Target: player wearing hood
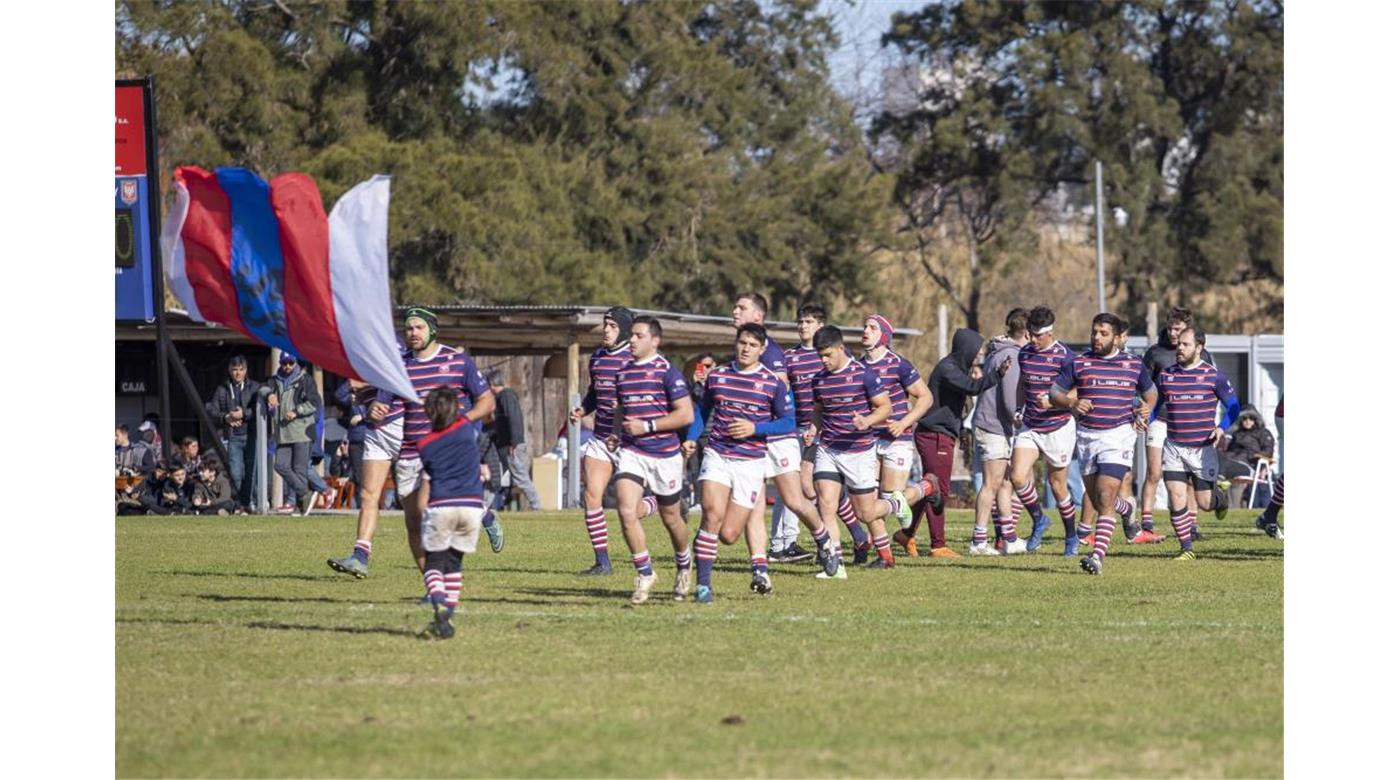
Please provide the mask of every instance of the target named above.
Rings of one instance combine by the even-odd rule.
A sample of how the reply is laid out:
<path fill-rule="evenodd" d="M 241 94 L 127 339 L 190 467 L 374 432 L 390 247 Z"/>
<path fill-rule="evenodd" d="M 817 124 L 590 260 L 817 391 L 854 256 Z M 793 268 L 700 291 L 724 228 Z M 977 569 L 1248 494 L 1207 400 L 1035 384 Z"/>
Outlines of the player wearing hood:
<path fill-rule="evenodd" d="M 997 528 L 1004 537 L 1015 538 L 1015 523 L 1019 510 L 1013 504 L 1014 496 L 1010 482 L 1006 477 L 1011 457 L 1017 404 L 1016 392 L 1020 377 L 1019 367 L 1014 363 L 1019 351 L 1028 342 L 1026 309 L 1015 308 L 1006 317 L 1006 334 L 995 338 L 987 344 L 982 376 L 993 373 L 1005 362 L 1009 367 L 997 383 L 979 394 L 972 420 L 974 442 L 983 472 L 983 483 L 976 500 L 975 521 L 969 553 L 973 555 L 996 555 L 996 549 L 988 546 L 988 523 L 995 509 Z M 1048 522 L 1038 526 L 1027 541 L 1027 551 L 1037 550 Z"/>

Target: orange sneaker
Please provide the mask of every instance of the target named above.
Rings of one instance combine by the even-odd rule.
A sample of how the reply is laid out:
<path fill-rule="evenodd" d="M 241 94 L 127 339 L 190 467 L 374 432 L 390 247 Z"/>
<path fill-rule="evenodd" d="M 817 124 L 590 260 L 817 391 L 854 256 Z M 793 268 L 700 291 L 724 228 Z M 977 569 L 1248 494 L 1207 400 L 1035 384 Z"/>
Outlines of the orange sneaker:
<path fill-rule="evenodd" d="M 961 555 L 950 548 L 945 546 L 943 547 L 932 548 L 929 555 L 934 558 L 942 558 L 949 559 L 962 557 Z"/>
<path fill-rule="evenodd" d="M 1164 541 L 1166 537 L 1145 529 L 1143 529 L 1128 543 L 1133 544 L 1151 544 L 1160 543 Z"/>
<path fill-rule="evenodd" d="M 893 539 L 896 544 L 903 548 L 907 555 L 912 558 L 918 558 L 919 554 L 916 540 L 907 534 L 903 529 L 894 534 Z"/>

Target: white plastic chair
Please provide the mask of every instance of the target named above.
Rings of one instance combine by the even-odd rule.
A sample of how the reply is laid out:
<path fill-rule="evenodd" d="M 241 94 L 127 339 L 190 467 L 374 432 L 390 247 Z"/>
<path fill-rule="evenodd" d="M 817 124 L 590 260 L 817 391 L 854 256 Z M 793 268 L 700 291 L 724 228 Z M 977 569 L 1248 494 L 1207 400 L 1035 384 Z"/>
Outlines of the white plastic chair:
<path fill-rule="evenodd" d="M 1251 480 L 1251 486 L 1248 507 L 1254 508 L 1255 504 L 1255 499 L 1259 485 L 1262 483 L 1267 485 L 1271 494 L 1273 485 L 1274 473 L 1271 463 L 1264 459 L 1259 459 L 1256 464 Z"/>

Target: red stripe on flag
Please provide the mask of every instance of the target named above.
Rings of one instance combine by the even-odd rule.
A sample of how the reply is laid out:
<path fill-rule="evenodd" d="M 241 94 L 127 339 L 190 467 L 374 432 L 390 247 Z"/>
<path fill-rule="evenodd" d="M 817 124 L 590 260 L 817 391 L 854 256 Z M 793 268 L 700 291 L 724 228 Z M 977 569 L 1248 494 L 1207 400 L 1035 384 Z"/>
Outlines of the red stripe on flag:
<path fill-rule="evenodd" d="M 215 174 L 194 166 L 182 166 L 175 171 L 175 178 L 184 184 L 190 196 L 189 210 L 181 230 L 185 256 L 186 273 L 195 297 L 195 302 L 205 320 L 234 328 L 251 337 L 238 312 L 238 303 L 231 270 L 231 247 L 232 225 L 229 200 L 217 181 Z"/>
<path fill-rule="evenodd" d="M 277 175 L 270 183 L 272 209 L 277 218 L 284 263 L 284 304 L 289 339 L 303 358 L 340 376 L 359 378 L 349 360 L 339 334 L 332 294 L 329 264 L 329 232 L 328 221 L 317 186 L 309 176 L 299 173 Z"/>

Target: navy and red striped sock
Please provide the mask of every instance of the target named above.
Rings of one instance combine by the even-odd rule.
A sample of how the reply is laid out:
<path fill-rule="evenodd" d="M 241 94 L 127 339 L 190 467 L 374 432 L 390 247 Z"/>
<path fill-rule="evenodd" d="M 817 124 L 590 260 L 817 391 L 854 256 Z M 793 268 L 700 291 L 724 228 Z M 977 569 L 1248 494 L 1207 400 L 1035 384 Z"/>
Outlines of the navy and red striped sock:
<path fill-rule="evenodd" d="M 717 557 L 718 541 L 718 535 L 701 529 L 695 538 L 694 545 L 697 573 L 697 584 L 710 587 L 713 567 Z"/>

